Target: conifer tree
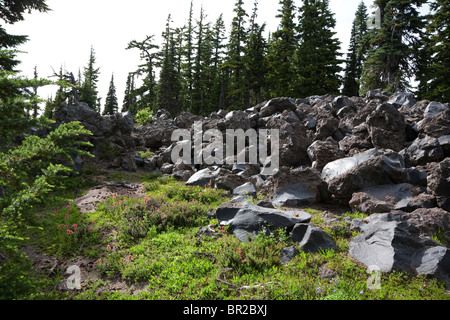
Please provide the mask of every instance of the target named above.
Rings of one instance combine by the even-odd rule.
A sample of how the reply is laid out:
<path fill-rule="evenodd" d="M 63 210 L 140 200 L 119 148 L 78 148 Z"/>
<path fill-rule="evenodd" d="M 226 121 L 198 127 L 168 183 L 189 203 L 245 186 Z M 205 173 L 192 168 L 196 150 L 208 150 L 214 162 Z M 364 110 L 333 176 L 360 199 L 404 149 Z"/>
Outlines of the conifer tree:
<path fill-rule="evenodd" d="M 340 44 L 339 40 L 334 37 L 337 32 L 333 32 L 336 22 L 332 13 L 329 8 L 329 0 L 304 0 L 303 4 L 300 8 L 299 27 L 298 27 L 300 43 L 296 52 L 295 59 L 295 71 L 298 76 L 296 92 L 298 96 L 303 97 L 314 95 L 318 95 L 338 93 L 341 82 L 339 74 L 341 70 L 339 56 Z"/>
<path fill-rule="evenodd" d="M 183 54 L 184 60 L 182 64 L 183 91 L 183 109 L 187 110 L 191 110 L 192 108 L 193 74 L 193 62 L 194 58 L 193 37 L 194 30 L 193 13 L 193 0 L 191 0 L 188 21 L 186 28 L 184 30 L 184 41 L 185 45 L 183 48 Z"/>
<path fill-rule="evenodd" d="M 245 19 L 248 15 L 243 7 L 243 0 L 236 0 L 234 11 L 235 15 L 232 22 L 228 47 L 227 59 L 224 65 L 229 73 L 229 82 L 227 88 L 227 99 L 228 107 L 234 109 L 242 109 L 244 106 L 244 98 L 246 90 L 245 69 L 243 57 L 245 54 L 245 45 L 248 36 L 245 26 Z"/>
<path fill-rule="evenodd" d="M 345 73 L 343 84 L 342 94 L 349 96 L 359 96 L 360 80 L 362 71 L 362 67 L 365 56 L 365 52 L 363 44 L 363 41 L 368 32 L 368 17 L 367 8 L 363 1 L 361 1 L 356 12 L 354 22 L 353 20 L 350 42 L 349 51 L 347 54 Z"/>
<path fill-rule="evenodd" d="M 378 7 L 380 14 L 380 25 L 375 27 L 369 32 L 368 39 L 368 51 L 367 58 L 363 67 L 361 92 L 364 93 L 370 90 L 379 88 L 391 93 L 410 89 L 409 82 L 415 74 L 419 59 L 420 36 L 424 27 L 424 17 L 420 14 L 418 10 L 427 0 L 417 0 L 413 1 L 405 0 L 375 0 L 375 3 Z"/>
<path fill-rule="evenodd" d="M 433 100 L 443 102 L 450 102 L 450 49 L 449 45 L 450 33 L 449 27 L 450 23 L 450 0 L 434 0 L 431 4 L 431 13 L 427 27 L 427 36 L 422 38 L 422 46 L 417 77 L 420 82 L 419 84 L 418 93 L 421 99 Z"/>
<path fill-rule="evenodd" d="M 160 74 L 158 86 L 158 108 L 168 110 L 174 116 L 181 112 L 181 87 L 180 76 L 177 71 L 176 66 L 176 44 L 174 40 L 174 33 L 170 25 L 171 23 L 171 15 L 169 15 L 167 19 L 165 32 L 162 34 L 165 41 L 163 50 L 161 53 L 162 58 Z"/>
<path fill-rule="evenodd" d="M 212 31 L 213 33 L 213 48 L 212 69 L 213 81 L 211 93 L 211 111 L 216 111 L 219 109 L 225 109 L 225 92 L 227 75 L 225 70 L 223 66 L 225 59 L 225 53 L 226 45 L 224 42 L 226 38 L 225 34 L 226 30 L 223 18 L 223 14 L 220 14 L 215 23 Z"/>
<path fill-rule="evenodd" d="M 265 81 L 267 70 L 265 57 L 267 48 L 267 44 L 263 34 L 265 27 L 265 23 L 261 26 L 256 22 L 258 5 L 258 1 L 255 0 L 253 12 L 250 21 L 249 37 L 247 46 L 245 63 L 247 84 L 247 90 L 245 100 L 246 107 L 260 103 L 262 100 L 263 91 L 266 83 Z"/>
<path fill-rule="evenodd" d="M 99 100 L 97 87 L 98 79 L 100 73 L 98 68 L 95 67 L 96 59 L 95 55 L 95 51 L 93 47 L 91 47 L 90 55 L 89 60 L 87 65 L 84 69 L 84 81 L 81 86 L 79 90 L 80 97 L 80 101 L 87 103 L 90 108 L 94 110 L 99 112 L 100 110 Z"/>
<path fill-rule="evenodd" d="M 268 69 L 267 80 L 270 85 L 270 97 L 291 96 L 294 94 L 294 86 L 296 79 L 295 70 L 293 67 L 293 59 L 298 42 L 296 31 L 295 14 L 295 6 L 293 0 L 280 0 L 280 6 L 279 13 L 276 17 L 281 19 L 278 29 L 269 37 L 270 41 L 267 56 L 267 61 Z"/>
<path fill-rule="evenodd" d="M 114 82 L 114 75 L 112 75 L 110 83 L 108 92 L 106 98 L 105 104 L 103 112 L 103 115 L 112 115 L 118 112 L 118 103 L 116 94 L 116 90 Z"/>
<path fill-rule="evenodd" d="M 132 73 L 137 77 L 142 76 L 143 80 L 141 86 L 135 89 L 136 99 L 136 105 L 135 112 L 145 108 L 149 108 L 156 112 L 157 104 L 157 83 L 155 77 L 156 62 L 159 57 L 159 52 L 155 51 L 160 47 L 154 44 L 153 41 L 154 35 L 146 36 L 146 38 L 142 41 L 131 40 L 126 49 L 128 50 L 134 48 L 140 50 L 140 58 L 145 62 L 138 66 L 138 70 Z"/>
<path fill-rule="evenodd" d="M 135 76 L 133 73 L 129 73 L 127 77 L 125 88 L 124 98 L 122 106 L 122 112 L 126 112 L 128 111 L 132 113 L 135 116 L 137 112 L 136 107 L 136 100 L 135 83 L 135 79 L 134 81 Z"/>

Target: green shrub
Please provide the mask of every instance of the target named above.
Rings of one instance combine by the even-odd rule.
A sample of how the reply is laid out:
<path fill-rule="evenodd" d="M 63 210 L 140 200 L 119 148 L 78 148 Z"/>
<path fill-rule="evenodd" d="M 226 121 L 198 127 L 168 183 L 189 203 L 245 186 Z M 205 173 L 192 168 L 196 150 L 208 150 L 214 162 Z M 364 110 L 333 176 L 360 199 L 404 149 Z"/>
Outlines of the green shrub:
<path fill-rule="evenodd" d="M 139 110 L 136 115 L 134 121 L 135 119 L 135 122 L 141 125 L 145 125 L 153 122 L 153 118 L 151 118 L 151 116 L 153 113 L 151 109 L 149 108 L 145 108 L 140 110 Z"/>

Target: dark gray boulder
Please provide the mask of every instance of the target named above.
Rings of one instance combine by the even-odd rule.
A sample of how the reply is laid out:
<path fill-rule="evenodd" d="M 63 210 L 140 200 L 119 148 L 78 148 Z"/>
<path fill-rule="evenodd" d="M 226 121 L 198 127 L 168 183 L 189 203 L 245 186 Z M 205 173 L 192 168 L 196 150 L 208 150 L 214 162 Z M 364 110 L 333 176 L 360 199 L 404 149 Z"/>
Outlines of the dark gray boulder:
<path fill-rule="evenodd" d="M 433 137 L 427 136 L 422 136 L 415 139 L 411 145 L 400 153 L 404 155 L 405 163 L 408 167 L 413 166 L 422 165 L 426 164 L 430 162 L 441 161 L 444 157 L 444 153 L 438 139 Z"/>
<path fill-rule="evenodd" d="M 412 266 L 415 270 L 418 275 L 427 275 L 432 276 L 436 278 L 441 281 L 446 283 L 447 287 L 450 287 L 450 249 L 442 246 L 437 246 L 435 247 L 425 247 L 417 251 L 414 256 L 412 260 Z"/>
<path fill-rule="evenodd" d="M 208 168 L 207 168 L 200 170 L 193 174 L 186 183 L 186 185 L 200 186 L 203 187 L 210 184 L 213 185 L 216 178 L 218 174 L 218 172 L 216 169 L 215 171 Z"/>
<path fill-rule="evenodd" d="M 233 195 L 242 196 L 257 197 L 257 193 L 255 188 L 253 184 L 250 181 L 239 186 L 233 190 Z"/>
<path fill-rule="evenodd" d="M 290 237 L 293 242 L 299 242 L 300 248 L 306 252 L 317 252 L 321 250 L 325 250 L 329 249 L 336 250 L 337 246 L 331 235 L 327 233 L 320 228 L 316 226 L 306 223 L 297 223 L 294 227 L 290 234 Z"/>
<path fill-rule="evenodd" d="M 439 163 L 434 163 L 430 165 L 431 169 L 427 181 L 427 187 L 430 192 L 436 196 L 437 202 L 439 207 L 450 212 L 450 158 L 447 158 Z"/>
<path fill-rule="evenodd" d="M 243 196 L 239 198 L 235 198 L 226 203 L 219 206 L 216 212 L 216 217 L 221 225 L 229 225 L 232 231 L 239 240 L 243 242 L 247 241 L 249 237 L 254 237 L 263 230 L 292 229 L 296 223 L 310 222 L 311 215 L 303 211 L 284 211 L 277 209 L 272 209 L 258 206 L 247 201 Z"/>
<path fill-rule="evenodd" d="M 282 265 L 284 265 L 290 262 L 295 256 L 299 254 L 300 251 L 294 246 L 288 246 L 290 247 L 283 248 L 280 252 L 280 258 Z"/>

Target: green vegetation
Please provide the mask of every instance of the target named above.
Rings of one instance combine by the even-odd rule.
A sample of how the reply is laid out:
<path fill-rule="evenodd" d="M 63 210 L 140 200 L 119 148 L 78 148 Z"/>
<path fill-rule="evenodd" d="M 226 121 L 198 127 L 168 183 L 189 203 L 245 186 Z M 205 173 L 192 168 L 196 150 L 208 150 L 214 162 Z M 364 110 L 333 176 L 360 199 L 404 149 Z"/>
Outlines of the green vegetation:
<path fill-rule="evenodd" d="M 285 247 L 299 244 L 292 243 L 284 230 L 279 230 L 269 234 L 261 234 L 247 243 L 242 243 L 225 227 L 221 227 L 216 219 L 207 217 L 207 213 L 229 199 L 223 191 L 209 188 L 189 187 L 171 178 L 150 174 L 141 177 L 128 173 L 121 176 L 127 180 L 143 182 L 147 194 L 140 198 L 131 198 L 114 195 L 98 204 L 94 212 L 81 213 L 73 203 L 54 203 L 50 206 L 42 207 L 34 214 L 32 235 L 26 243 L 42 253 L 59 260 L 68 261 L 75 258 L 90 261 L 98 275 L 83 282 L 80 290 L 57 291 L 58 284 L 65 285 L 62 275 L 66 270 L 57 270 L 49 277 L 33 269 L 30 263 L 21 255 L 10 256 L 0 267 L 1 280 L 0 293 L 1 298 L 36 299 L 227 299 L 336 300 L 409 299 L 448 299 L 442 284 L 422 276 L 417 277 L 404 273 L 394 272 L 380 275 L 380 290 L 370 290 L 367 285 L 370 276 L 363 265 L 355 262 L 348 254 L 348 242 L 357 233 L 348 230 L 345 219 L 363 216 L 359 213 L 347 213 L 323 228 L 333 236 L 338 246 L 336 251 L 328 250 L 317 253 L 307 253 L 302 251 L 286 265 L 281 264 L 280 251 Z M 323 222 L 320 210 L 307 209 L 316 224 Z M 125 281 L 126 287 L 118 291 L 109 289 L 116 281 Z M 211 235 L 203 234 L 198 230 L 207 226 L 214 231 Z M 330 275 L 324 278 L 325 270 Z"/>

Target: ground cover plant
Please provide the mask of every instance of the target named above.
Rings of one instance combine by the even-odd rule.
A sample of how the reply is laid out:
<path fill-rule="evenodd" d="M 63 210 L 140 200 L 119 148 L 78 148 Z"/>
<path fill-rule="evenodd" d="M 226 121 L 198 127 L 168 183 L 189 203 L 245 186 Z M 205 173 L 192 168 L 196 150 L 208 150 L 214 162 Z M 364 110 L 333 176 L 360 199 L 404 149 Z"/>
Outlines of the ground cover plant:
<path fill-rule="evenodd" d="M 369 274 L 366 267 L 356 262 L 348 255 L 348 243 L 357 233 L 348 229 L 344 221 L 365 215 L 349 212 L 344 214 L 333 224 L 323 224 L 322 211 L 315 209 L 307 209 L 312 215 L 312 223 L 323 226 L 324 230 L 333 236 L 338 248 L 310 254 L 302 251 L 287 264 L 281 263 L 280 252 L 284 247 L 299 245 L 291 242 L 285 230 L 276 230 L 270 233 L 262 233 L 250 241 L 241 243 L 226 226 L 220 226 L 211 213 L 217 206 L 231 198 L 222 190 L 186 186 L 170 177 L 150 174 L 142 176 L 126 173 L 121 178 L 134 179 L 143 184 L 146 191 L 145 197 L 135 198 L 114 195 L 99 203 L 93 212 L 82 212 L 70 201 L 62 197 L 60 203 L 52 203 L 50 207 L 41 208 L 35 213 L 33 234 L 23 234 L 30 239 L 25 243 L 47 257 L 53 268 L 50 274 L 42 272 L 50 267 L 37 270 L 23 254 L 17 254 L 1 266 L 1 297 L 17 299 L 130 299 L 209 300 L 220 299 L 307 300 L 439 299 L 449 299 L 443 284 L 423 276 L 416 277 L 405 273 Z M 65 270 L 70 263 L 83 258 L 90 271 L 83 271 L 81 289 L 67 290 Z M 375 290 L 371 283 L 379 283 Z"/>

